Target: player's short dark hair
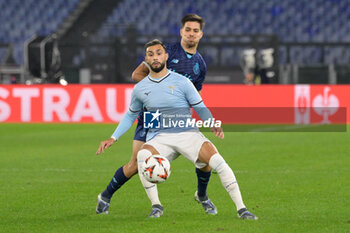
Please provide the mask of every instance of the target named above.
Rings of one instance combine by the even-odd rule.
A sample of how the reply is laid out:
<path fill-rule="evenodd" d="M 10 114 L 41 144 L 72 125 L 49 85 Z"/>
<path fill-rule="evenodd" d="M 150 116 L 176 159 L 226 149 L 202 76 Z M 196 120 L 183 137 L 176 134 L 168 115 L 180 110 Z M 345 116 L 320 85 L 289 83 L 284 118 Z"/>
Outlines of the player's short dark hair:
<path fill-rule="evenodd" d="M 158 44 L 162 46 L 166 52 L 166 47 L 160 40 L 156 39 L 155 39 L 151 41 L 150 41 L 145 44 L 144 49 L 146 51 L 148 47 L 155 46 L 153 45 L 158 45 Z"/>
<path fill-rule="evenodd" d="M 186 22 L 198 22 L 200 25 L 200 29 L 203 30 L 205 23 L 204 19 L 198 15 L 196 14 L 188 14 L 184 16 L 181 21 L 182 27 L 183 28 Z"/>

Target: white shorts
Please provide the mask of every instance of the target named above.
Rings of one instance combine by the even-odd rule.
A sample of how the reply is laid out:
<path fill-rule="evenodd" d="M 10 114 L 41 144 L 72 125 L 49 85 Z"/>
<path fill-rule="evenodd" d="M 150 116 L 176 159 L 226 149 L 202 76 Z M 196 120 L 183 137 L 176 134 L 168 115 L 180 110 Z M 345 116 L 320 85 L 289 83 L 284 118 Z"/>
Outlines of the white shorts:
<path fill-rule="evenodd" d="M 154 148 L 158 151 L 160 155 L 164 156 L 170 161 L 174 160 L 181 154 L 186 158 L 192 162 L 197 168 L 203 168 L 208 164 L 198 161 L 199 152 L 204 142 L 210 142 L 210 140 L 205 137 L 201 132 L 182 132 L 180 133 L 162 133 L 157 135 L 149 141 L 144 144 L 154 146 Z"/>

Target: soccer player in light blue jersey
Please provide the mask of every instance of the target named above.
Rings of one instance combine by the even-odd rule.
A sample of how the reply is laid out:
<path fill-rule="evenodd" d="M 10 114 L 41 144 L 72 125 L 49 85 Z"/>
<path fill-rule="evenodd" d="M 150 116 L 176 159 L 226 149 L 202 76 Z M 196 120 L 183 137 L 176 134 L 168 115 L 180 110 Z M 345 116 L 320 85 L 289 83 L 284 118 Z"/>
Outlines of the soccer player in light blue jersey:
<path fill-rule="evenodd" d="M 135 85 L 132 95 L 132 100 L 128 111 L 121 121 L 111 138 L 101 142 L 97 152 L 99 154 L 112 145 L 130 128 L 140 112 L 145 109 L 150 110 L 165 110 L 161 112 L 157 111 L 152 115 L 156 118 L 161 114 L 168 113 L 165 111 L 171 111 L 174 115 L 179 114 L 181 119 L 183 115 L 190 115 L 190 108 L 193 107 L 203 121 L 215 121 L 210 112 L 204 104 L 199 94 L 192 83 L 187 78 L 167 69 L 165 64 L 168 58 L 168 54 L 165 49 L 165 46 L 158 40 L 153 40 L 145 45 L 146 54 L 145 59 L 151 70 L 149 75 L 144 79 Z M 141 165 L 147 157 L 153 154 L 160 154 L 166 157 L 171 161 L 175 159 L 181 154 L 193 163 L 198 168 L 211 167 L 217 172 L 224 187 L 232 199 L 236 206 L 239 218 L 246 219 L 257 219 L 257 217 L 248 211 L 243 202 L 237 181 L 232 170 L 228 165 L 212 143 L 195 127 L 165 127 L 153 128 L 148 132 L 146 142 L 138 153 L 137 157 L 139 176 L 143 186 L 147 192 L 152 189 L 156 189 L 156 185 L 145 180 L 141 172 Z M 148 195 L 152 203 L 152 208 L 151 217 L 160 217 L 163 213 L 163 207 L 160 202 L 158 196 L 158 191 L 155 196 Z M 224 139 L 224 134 L 221 127 L 214 126 L 211 129 L 217 137 Z M 101 208 L 104 203 L 101 202 Z M 179 120 L 175 118 L 174 121 Z"/>
<path fill-rule="evenodd" d="M 181 41 L 175 43 L 167 44 L 166 48 L 169 55 L 167 62 L 167 68 L 184 76 L 192 82 L 199 93 L 201 92 L 207 69 L 206 64 L 200 53 L 197 50 L 199 42 L 203 35 L 204 19 L 196 14 L 188 14 L 183 17 L 181 21 L 182 28 L 180 29 Z M 133 151 L 129 162 L 117 169 L 113 177 L 105 190 L 98 196 L 97 213 L 107 213 L 108 207 L 99 210 L 99 203 L 103 201 L 110 203 L 113 194 L 129 180 L 133 175 L 137 174 L 138 170 L 136 157 L 138 152 L 146 140 L 147 132 L 148 130 L 143 127 L 143 113 L 141 112 L 138 117 L 138 123 L 135 132 L 133 143 Z M 195 193 L 195 200 L 201 204 L 207 214 L 215 215 L 217 213 L 217 209 L 213 203 L 209 198 L 206 191 L 211 174 L 211 167 L 205 167 L 200 169 L 196 167 L 197 182 L 198 180 L 197 190 Z M 143 61 L 135 70 L 132 75 L 132 79 L 137 82 L 139 82 L 149 74 L 149 69 L 147 63 Z M 152 192 L 158 191 L 151 189 L 148 193 L 153 196 Z"/>

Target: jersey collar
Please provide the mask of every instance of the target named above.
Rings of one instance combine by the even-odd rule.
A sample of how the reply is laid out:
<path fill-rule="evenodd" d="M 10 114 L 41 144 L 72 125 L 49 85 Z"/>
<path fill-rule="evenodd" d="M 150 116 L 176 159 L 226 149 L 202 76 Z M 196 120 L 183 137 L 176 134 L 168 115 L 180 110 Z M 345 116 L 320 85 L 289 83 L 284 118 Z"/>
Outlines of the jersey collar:
<path fill-rule="evenodd" d="M 148 79 L 153 82 L 159 83 L 160 82 L 167 78 L 170 74 L 172 72 L 169 70 L 168 69 L 166 75 L 160 78 L 155 78 L 151 77 L 150 73 L 148 76 Z"/>

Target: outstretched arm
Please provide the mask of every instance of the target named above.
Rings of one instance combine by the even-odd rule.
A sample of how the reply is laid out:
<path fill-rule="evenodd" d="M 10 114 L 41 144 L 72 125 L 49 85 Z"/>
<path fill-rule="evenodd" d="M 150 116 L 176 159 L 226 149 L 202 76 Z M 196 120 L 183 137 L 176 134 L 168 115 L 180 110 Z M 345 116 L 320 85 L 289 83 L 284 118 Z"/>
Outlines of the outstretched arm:
<path fill-rule="evenodd" d="M 142 80 L 144 78 L 149 74 L 149 67 L 147 63 L 145 62 L 143 62 L 133 71 L 132 76 L 131 75 L 133 81 L 138 82 Z"/>
<path fill-rule="evenodd" d="M 104 153 L 104 150 L 108 148 L 113 145 L 114 142 L 118 140 L 120 136 L 121 136 L 126 132 L 127 132 L 132 125 L 133 123 L 136 119 L 138 114 L 136 113 L 138 112 L 133 112 L 129 110 L 124 116 L 120 123 L 110 138 L 101 142 L 99 147 L 96 153 L 97 155 L 101 153 L 101 152 Z"/>
<path fill-rule="evenodd" d="M 137 97 L 137 85 L 135 85 L 131 96 L 131 100 L 128 112 L 124 115 L 117 128 L 109 139 L 105 140 L 101 142 L 96 154 L 104 153 L 104 150 L 108 148 L 121 136 L 131 127 L 133 123 L 136 119 L 138 114 L 142 109 L 143 104 L 142 103 Z"/>
<path fill-rule="evenodd" d="M 199 116 L 203 121 L 210 120 L 214 120 L 214 119 L 209 109 L 205 106 L 203 102 L 200 102 L 199 104 L 192 106 L 195 111 L 196 111 Z M 215 135 L 221 139 L 225 138 L 224 137 L 224 133 L 221 127 L 212 127 L 211 130 Z"/>

